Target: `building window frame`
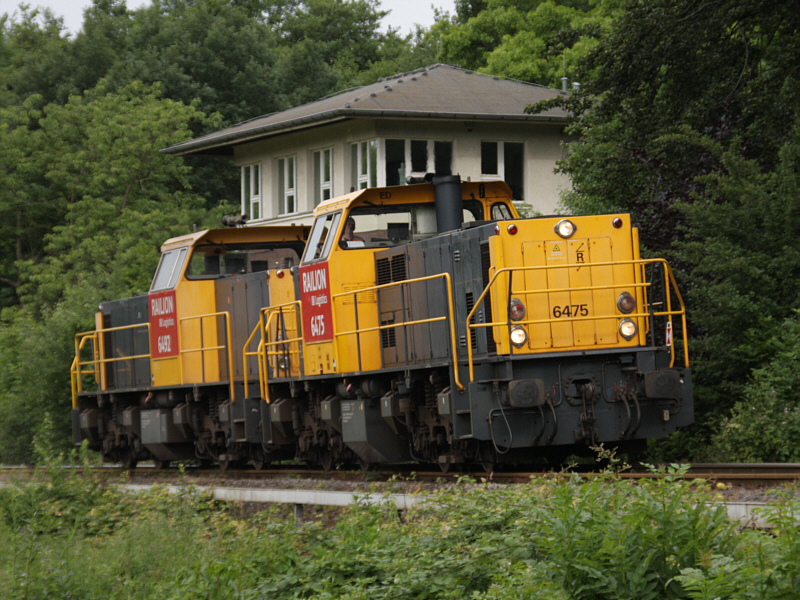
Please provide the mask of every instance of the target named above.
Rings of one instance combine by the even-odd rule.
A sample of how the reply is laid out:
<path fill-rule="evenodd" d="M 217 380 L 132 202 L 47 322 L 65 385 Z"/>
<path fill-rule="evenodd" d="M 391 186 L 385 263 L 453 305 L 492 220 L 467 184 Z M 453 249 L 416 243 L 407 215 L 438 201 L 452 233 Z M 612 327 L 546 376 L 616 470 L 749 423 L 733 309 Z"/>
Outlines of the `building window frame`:
<path fill-rule="evenodd" d="M 277 158 L 277 181 L 278 215 L 284 215 L 293 214 L 298 212 L 296 183 L 297 182 L 296 159 L 296 154 Z"/>
<path fill-rule="evenodd" d="M 261 195 L 262 184 L 261 177 L 261 162 L 241 166 L 241 214 L 247 216 L 249 220 L 253 221 L 263 218 Z"/>
<path fill-rule="evenodd" d="M 333 168 L 333 148 L 324 148 L 312 152 L 313 186 L 314 192 L 314 208 L 321 202 L 327 200 L 333 197 L 333 179 L 334 175 Z"/>
<path fill-rule="evenodd" d="M 404 185 L 406 176 L 421 177 L 429 173 L 433 173 L 437 175 L 452 175 L 454 152 L 454 140 L 448 139 L 387 138 L 383 140 L 385 149 L 383 162 L 386 185 Z M 388 171 L 389 167 L 389 144 L 397 142 L 403 142 L 403 162 L 397 164 L 398 182 L 394 183 Z M 448 158 L 449 164 L 445 166 L 443 162 L 444 155 Z M 424 169 L 414 168 L 422 166 L 420 162 L 424 162 Z M 446 146 L 447 151 L 443 152 Z M 397 163 L 396 159 L 392 162 Z"/>
<path fill-rule="evenodd" d="M 355 142 L 350 144 L 350 159 L 351 185 L 354 190 L 372 188 L 378 186 L 378 139 L 371 139 Z"/>
<path fill-rule="evenodd" d="M 519 201 L 524 200 L 525 169 L 525 145 L 523 141 L 481 140 L 481 181 L 506 181 L 514 193 L 514 200 Z M 495 145 L 495 150 L 490 152 L 490 145 Z M 514 157 L 519 156 L 518 162 Z M 486 172 L 492 170 L 496 172 Z"/>

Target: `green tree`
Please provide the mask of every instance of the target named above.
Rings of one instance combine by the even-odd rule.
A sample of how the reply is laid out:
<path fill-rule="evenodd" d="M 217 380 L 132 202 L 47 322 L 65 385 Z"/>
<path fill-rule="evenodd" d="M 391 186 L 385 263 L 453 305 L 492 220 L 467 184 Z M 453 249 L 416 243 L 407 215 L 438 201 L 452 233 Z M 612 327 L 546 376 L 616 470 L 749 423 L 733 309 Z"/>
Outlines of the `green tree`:
<path fill-rule="evenodd" d="M 93 315 L 100 301 L 145 292 L 159 256 L 160 244 L 167 238 L 190 231 L 193 223 L 203 223 L 202 198 L 188 190 L 188 169 L 181 160 L 157 151 L 190 135 L 189 123 L 204 116 L 194 107 L 161 98 L 157 88 L 135 83 L 113 94 L 101 86 L 81 97 L 72 97 L 65 106 L 48 105 L 19 137 L 39 150 L 30 154 L 26 175 L 41 182 L 47 200 L 60 211 L 59 222 L 42 239 L 41 256 L 16 262 L 22 284 L 18 290 L 22 305 L 3 311 L 0 334 L 4 342 L 0 355 L 0 409 L 6 416 L 0 425 L 0 463 L 30 459 L 30 445 L 36 424 L 48 411 L 67 440 L 68 412 L 64 403 L 69 396 L 69 366 L 73 352 L 73 334 L 93 327 Z"/>
<path fill-rule="evenodd" d="M 639 226 L 645 253 L 672 254 L 689 303 L 690 329 L 700 433 L 707 435 L 742 394 L 752 369 L 760 367 L 769 356 L 778 326 L 797 306 L 794 230 L 797 193 L 786 187 L 796 163 L 796 124 L 800 116 L 800 78 L 796 66 L 800 61 L 800 16 L 793 6 L 771 0 L 729 0 L 701 4 L 692 0 L 655 0 L 651 2 L 628 2 L 608 35 L 581 65 L 582 91 L 557 101 L 574 112 L 572 131 L 578 138 L 562 168 L 572 177 L 573 189 L 564 199 L 567 209 L 579 213 L 630 211 Z"/>
<path fill-rule="evenodd" d="M 69 54 L 70 42 L 64 31 L 63 19 L 56 17 L 51 10 L 29 9 L 28 5 L 21 4 L 17 15 L 0 14 L 0 99 L 0 106 L 19 104 L 32 95 L 40 95 L 43 103 L 64 100 L 71 87 L 68 74 L 69 70 L 64 68 L 65 59 Z"/>
<path fill-rule="evenodd" d="M 740 399 L 733 407 L 729 416 L 723 419 L 718 430 L 713 435 L 708 453 L 709 457 L 715 460 L 730 462 L 800 462 L 800 446 L 796 443 L 800 433 L 800 401 L 797 391 L 800 380 L 800 320 L 796 315 L 781 324 L 781 330 L 775 338 L 776 349 L 770 360 L 761 368 L 754 371 L 752 379 L 744 389 Z"/>
<path fill-rule="evenodd" d="M 488 2 L 457 2 L 457 15 L 452 21 L 436 24 L 441 31 L 441 53 L 443 61 L 495 75 L 500 75 L 560 88 L 563 75 L 574 78 L 578 61 L 596 47 L 598 40 L 609 27 L 613 17 L 618 11 L 619 0 L 591 0 L 584 2 L 571 2 L 563 0 L 533 0 L 521 3 L 507 0 L 488 0 Z"/>
<path fill-rule="evenodd" d="M 698 405 L 701 415 L 710 415 L 713 424 L 736 402 L 735 417 L 724 428 L 727 440 L 736 439 L 731 423 L 739 423 L 743 429 L 738 433 L 764 437 L 760 444 L 739 444 L 739 457 L 768 460 L 769 447 L 774 460 L 786 460 L 778 456 L 794 452 L 791 429 L 777 427 L 790 416 L 774 421 L 776 413 L 796 414 L 800 402 L 789 372 L 796 361 L 797 329 L 795 312 L 800 305 L 800 240 L 796 234 L 800 225 L 800 120 L 796 120 L 789 139 L 780 150 L 776 169 L 767 172 L 757 159 L 745 159 L 735 150 L 722 154 L 719 148 L 708 148 L 713 155 L 720 155 L 721 171 L 701 179 L 706 193 L 692 202 L 677 205 L 687 218 L 685 237 L 678 245 L 678 258 L 691 267 L 684 275 L 686 295 L 691 307 L 690 318 L 694 328 L 693 352 L 700 360 L 696 361 Z M 731 458 L 717 455 L 710 457 L 726 460 Z"/>

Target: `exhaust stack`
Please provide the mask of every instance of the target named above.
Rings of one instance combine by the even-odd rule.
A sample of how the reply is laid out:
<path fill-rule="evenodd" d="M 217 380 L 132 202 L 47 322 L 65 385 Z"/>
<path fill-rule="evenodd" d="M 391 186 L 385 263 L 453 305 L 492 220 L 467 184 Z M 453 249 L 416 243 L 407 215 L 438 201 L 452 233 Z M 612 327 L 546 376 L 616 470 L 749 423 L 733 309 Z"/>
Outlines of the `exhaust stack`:
<path fill-rule="evenodd" d="M 460 176 L 446 175 L 448 176 L 434 176 L 433 180 L 438 234 L 460 229 L 463 221 L 463 208 Z"/>

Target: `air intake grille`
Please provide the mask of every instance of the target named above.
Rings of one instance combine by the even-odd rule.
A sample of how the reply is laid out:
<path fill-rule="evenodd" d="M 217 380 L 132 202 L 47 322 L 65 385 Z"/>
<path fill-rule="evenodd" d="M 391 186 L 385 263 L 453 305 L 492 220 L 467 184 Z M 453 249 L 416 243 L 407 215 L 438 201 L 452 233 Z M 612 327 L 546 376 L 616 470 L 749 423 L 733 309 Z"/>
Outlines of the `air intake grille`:
<path fill-rule="evenodd" d="M 467 314 L 471 311 L 474 306 L 474 295 L 470 292 L 466 292 L 466 304 Z M 477 330 L 473 328 L 470 331 L 470 343 L 474 351 L 476 348 L 476 336 Z M 470 324 L 475 324 L 475 314 L 470 320 Z"/>
<path fill-rule="evenodd" d="M 376 260 L 376 281 L 377 285 L 382 285 L 391 282 L 391 266 L 389 258 L 381 258 Z"/>
<path fill-rule="evenodd" d="M 406 254 L 402 253 L 388 258 L 380 258 L 376 260 L 376 279 L 377 285 L 381 285 L 393 282 L 403 281 L 407 279 L 406 261 Z"/>
<path fill-rule="evenodd" d="M 382 348 L 396 347 L 396 341 L 395 334 L 396 328 L 392 328 L 388 329 L 381 329 L 381 340 Z M 381 325 L 386 325 L 393 324 L 394 320 L 381 321 Z"/>
<path fill-rule="evenodd" d="M 406 258 L 405 253 L 391 257 L 391 273 L 392 281 L 402 281 L 407 279 L 406 264 Z"/>

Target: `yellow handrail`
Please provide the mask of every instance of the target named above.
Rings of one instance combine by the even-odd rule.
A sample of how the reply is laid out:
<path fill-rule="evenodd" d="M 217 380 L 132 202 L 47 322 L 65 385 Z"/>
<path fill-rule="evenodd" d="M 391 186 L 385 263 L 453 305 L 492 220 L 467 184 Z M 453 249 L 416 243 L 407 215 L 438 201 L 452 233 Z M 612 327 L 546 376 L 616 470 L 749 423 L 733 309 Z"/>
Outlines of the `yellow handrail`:
<path fill-rule="evenodd" d="M 107 333 L 144 327 L 148 329 L 148 341 L 149 339 L 149 323 L 140 323 L 138 324 L 89 331 L 77 333 L 74 338 L 75 342 L 75 356 L 70 367 L 72 400 L 73 408 L 77 408 L 77 395 L 83 391 L 81 376 L 91 374 L 95 376 L 95 384 L 100 371 L 100 365 L 110 363 L 151 357 L 150 353 L 139 355 L 109 358 L 99 358 L 98 349 L 99 334 Z M 80 361 L 80 352 L 85 346 L 88 341 L 92 341 L 92 349 L 93 361 Z M 81 371 L 81 367 L 92 365 L 92 370 Z"/>
<path fill-rule="evenodd" d="M 249 380 L 247 374 L 246 361 L 248 357 L 254 356 L 258 357 L 259 376 L 261 396 L 268 403 L 270 402 L 268 388 L 268 360 L 270 356 L 281 356 L 282 352 L 272 352 L 268 349 L 275 346 L 295 344 L 302 341 L 302 337 L 290 338 L 273 342 L 266 341 L 268 332 L 273 318 L 277 318 L 283 309 L 287 309 L 286 314 L 294 316 L 298 324 L 302 319 L 302 308 L 301 301 L 297 300 L 278 305 L 261 308 L 259 315 L 259 322 L 253 330 L 245 343 L 243 348 L 244 378 L 244 383 L 246 398 L 249 394 Z M 247 351 L 248 347 L 252 342 L 257 332 L 261 332 L 261 339 L 257 351 Z M 300 349 L 294 349 L 290 347 L 289 354 L 297 359 L 297 363 L 302 373 L 304 371 L 302 363 L 299 359 L 300 355 Z M 264 318 L 266 314 L 267 319 L 265 324 Z"/>
<path fill-rule="evenodd" d="M 203 319 L 222 316 L 225 320 L 226 334 L 226 344 L 207 347 L 202 345 L 198 348 L 185 349 L 181 343 L 180 345 L 179 357 L 180 381 L 184 384 L 183 371 L 183 359 L 184 355 L 192 352 L 200 352 L 202 362 L 204 352 L 209 351 L 227 349 L 228 375 L 231 398 L 231 403 L 235 403 L 234 368 L 232 349 L 230 318 L 230 314 L 227 310 L 200 315 L 196 315 L 185 317 L 179 319 L 179 337 L 180 339 L 181 326 L 183 322 L 197 319 L 200 320 L 200 336 L 202 341 Z M 203 373 L 203 378 L 205 381 L 205 376 Z"/>
<path fill-rule="evenodd" d="M 688 336 L 686 322 L 685 306 L 670 268 L 666 260 L 660 259 L 645 259 L 575 264 L 567 264 L 501 268 L 494 271 L 488 283 L 476 301 L 466 320 L 467 331 L 483 327 L 500 327 L 508 325 L 508 322 L 470 323 L 487 294 L 501 274 L 519 271 L 535 271 L 540 270 L 599 267 L 603 266 L 638 265 L 643 269 L 646 265 L 660 263 L 664 265 L 665 291 L 667 302 L 667 310 L 658 312 L 642 312 L 625 315 L 627 317 L 669 317 L 670 324 L 673 316 L 681 315 L 684 349 L 684 364 L 688 368 Z M 556 288 L 509 290 L 509 294 L 547 294 L 559 292 L 569 292 L 592 291 L 625 287 L 646 288 L 652 286 L 641 276 L 642 281 L 638 283 L 564 288 Z M 533 325 L 560 322 L 585 321 L 618 318 L 618 314 L 608 315 L 520 321 L 515 321 L 515 324 Z M 474 381 L 474 366 L 472 344 L 468 344 L 468 358 L 470 381 Z M 674 291 L 680 303 L 681 310 L 672 311 L 670 290 Z M 675 355 L 674 344 L 670 347 L 671 357 L 670 367 L 674 365 Z"/>
<path fill-rule="evenodd" d="M 459 376 L 457 364 L 457 347 L 454 320 L 454 309 L 450 273 L 441 273 L 433 275 L 356 289 L 336 294 L 332 297 L 334 301 L 338 298 L 398 286 L 441 278 L 445 279 L 448 299 L 448 316 L 382 325 L 376 327 L 360 328 L 355 330 L 343 332 L 335 332 L 333 336 L 337 337 L 393 328 L 401 326 L 409 326 L 433 322 L 449 320 L 450 325 L 451 345 L 453 350 L 454 376 L 455 383 L 460 390 L 464 389 Z M 358 303 L 354 301 L 354 311 L 358 310 Z"/>

